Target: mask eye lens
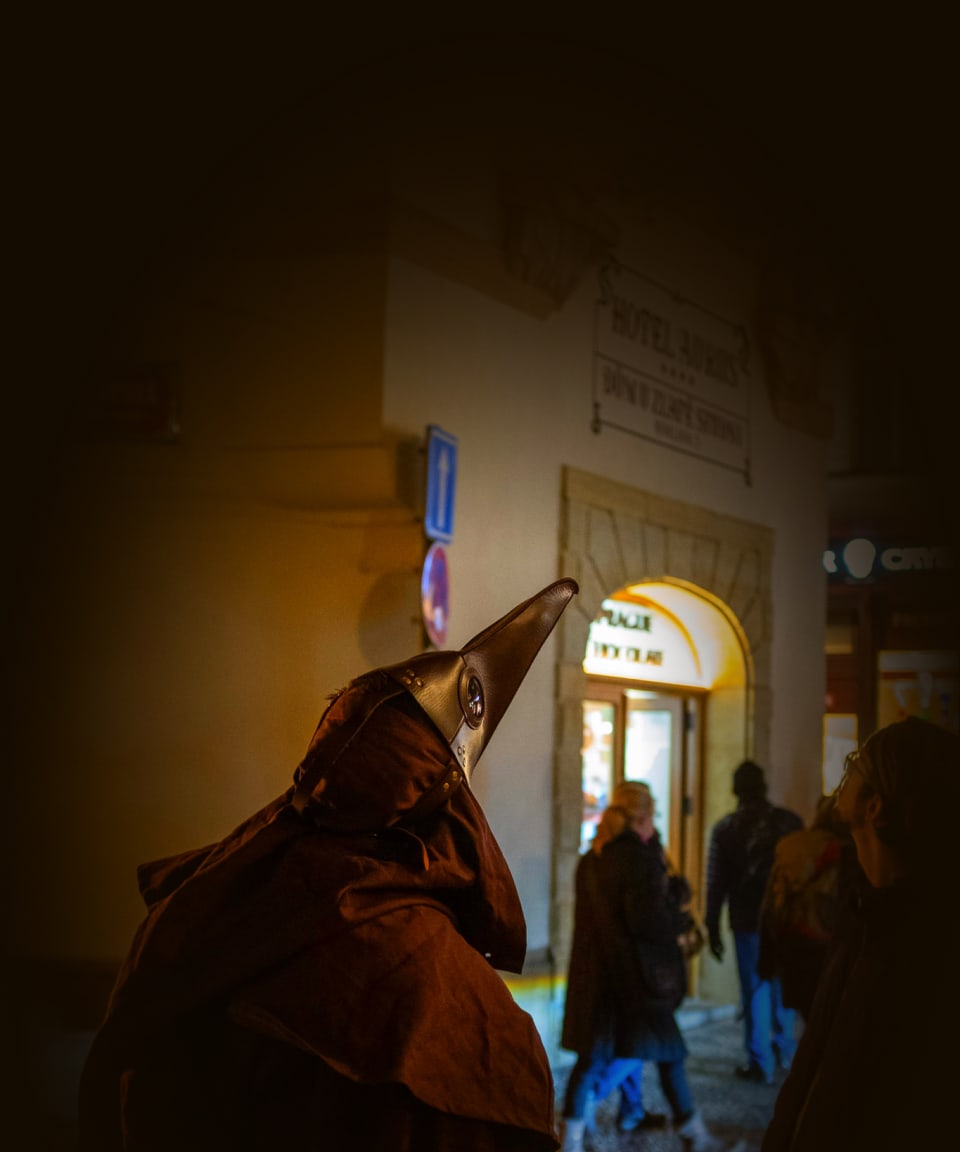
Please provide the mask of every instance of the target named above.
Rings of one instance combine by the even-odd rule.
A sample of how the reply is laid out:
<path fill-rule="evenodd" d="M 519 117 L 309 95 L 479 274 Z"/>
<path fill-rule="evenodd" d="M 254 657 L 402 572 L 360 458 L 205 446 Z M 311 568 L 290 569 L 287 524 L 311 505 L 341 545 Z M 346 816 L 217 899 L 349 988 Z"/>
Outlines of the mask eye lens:
<path fill-rule="evenodd" d="M 485 704 L 482 685 L 478 677 L 471 675 L 466 685 L 465 708 L 468 721 L 474 725 L 478 725 L 483 716 Z"/>

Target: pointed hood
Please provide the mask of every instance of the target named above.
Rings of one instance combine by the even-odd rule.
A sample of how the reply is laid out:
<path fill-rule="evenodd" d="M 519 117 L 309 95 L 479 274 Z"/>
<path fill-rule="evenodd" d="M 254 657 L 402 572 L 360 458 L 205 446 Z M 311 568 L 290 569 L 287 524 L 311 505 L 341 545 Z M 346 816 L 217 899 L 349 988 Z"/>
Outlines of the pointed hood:
<path fill-rule="evenodd" d="M 467 780 L 492 736 L 539 651 L 572 597 L 580 590 L 574 579 L 566 578 L 553 583 L 519 605 L 471 639 L 458 651 L 426 652 L 382 670 L 404 687 L 414 698 L 452 750 Z"/>
<path fill-rule="evenodd" d="M 380 668 L 364 674 L 335 696 L 319 723 L 306 755 L 295 775 L 294 807 L 308 809 L 317 825 L 343 831 L 370 831 L 423 818 L 453 796 L 472 771 L 543 644 L 578 587 L 572 579 L 559 580 L 528 599 L 474 637 L 461 650 L 420 653 L 399 664 Z"/>

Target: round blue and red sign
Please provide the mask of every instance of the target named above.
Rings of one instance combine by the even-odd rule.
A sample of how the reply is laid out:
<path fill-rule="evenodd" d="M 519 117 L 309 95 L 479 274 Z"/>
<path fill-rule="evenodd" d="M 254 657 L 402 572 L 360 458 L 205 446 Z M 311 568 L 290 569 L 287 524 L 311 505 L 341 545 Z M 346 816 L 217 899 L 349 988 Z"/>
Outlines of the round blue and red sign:
<path fill-rule="evenodd" d="M 427 551 L 424 561 L 421 578 L 421 602 L 423 623 L 430 641 L 436 646 L 441 647 L 445 644 L 449 614 L 449 584 L 447 559 L 444 547 L 438 543 L 433 543 Z"/>

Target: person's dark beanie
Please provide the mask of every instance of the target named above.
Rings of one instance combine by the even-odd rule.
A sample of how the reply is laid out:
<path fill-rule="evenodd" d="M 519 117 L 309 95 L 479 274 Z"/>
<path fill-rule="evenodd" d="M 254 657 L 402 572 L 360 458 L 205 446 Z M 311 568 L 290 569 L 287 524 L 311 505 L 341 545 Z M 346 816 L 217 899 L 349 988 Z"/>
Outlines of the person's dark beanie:
<path fill-rule="evenodd" d="M 765 772 L 761 766 L 750 760 L 745 760 L 736 769 L 733 776 L 733 792 L 741 800 L 753 800 L 765 798 L 767 791 Z"/>

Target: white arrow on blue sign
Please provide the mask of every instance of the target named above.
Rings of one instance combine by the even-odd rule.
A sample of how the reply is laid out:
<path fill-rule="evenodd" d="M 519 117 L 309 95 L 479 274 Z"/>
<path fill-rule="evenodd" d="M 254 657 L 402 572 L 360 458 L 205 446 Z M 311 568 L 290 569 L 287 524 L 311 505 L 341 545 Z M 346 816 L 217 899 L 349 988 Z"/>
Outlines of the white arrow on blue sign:
<path fill-rule="evenodd" d="M 457 465 L 457 438 L 434 425 L 429 425 L 427 445 L 427 478 L 424 528 L 427 538 L 448 544 L 453 537 L 455 496 Z"/>

